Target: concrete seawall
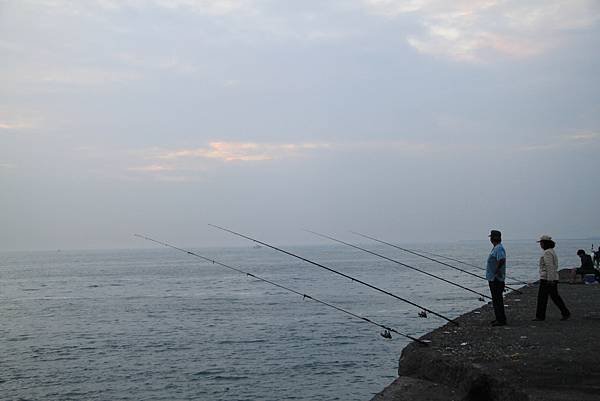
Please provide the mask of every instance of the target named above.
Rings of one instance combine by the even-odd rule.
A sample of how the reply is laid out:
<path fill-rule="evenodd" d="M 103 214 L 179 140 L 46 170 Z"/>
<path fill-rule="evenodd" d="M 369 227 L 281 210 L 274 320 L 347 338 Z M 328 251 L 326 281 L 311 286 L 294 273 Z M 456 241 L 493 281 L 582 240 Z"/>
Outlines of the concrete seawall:
<path fill-rule="evenodd" d="M 456 400 L 485 401 L 489 400 L 532 401 L 600 401 L 600 285 L 566 284 L 560 283 L 559 292 L 571 312 L 571 318 L 563 322 L 557 307 L 549 300 L 546 321 L 531 321 L 535 316 L 538 285 L 522 288 L 523 294 L 511 293 L 505 297 L 508 326 L 490 327 L 490 321 L 494 319 L 492 306 L 488 304 L 458 318 L 459 327 L 449 323 L 421 337 L 432 341 L 428 348 L 412 343 L 403 349 L 399 363 L 399 377 L 375 397 L 371 401 L 437 401 Z"/>

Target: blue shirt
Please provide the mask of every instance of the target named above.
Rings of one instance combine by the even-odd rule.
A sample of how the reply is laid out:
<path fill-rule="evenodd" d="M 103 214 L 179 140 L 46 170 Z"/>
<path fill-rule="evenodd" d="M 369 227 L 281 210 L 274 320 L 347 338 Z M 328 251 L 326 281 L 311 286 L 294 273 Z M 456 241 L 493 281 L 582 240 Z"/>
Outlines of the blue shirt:
<path fill-rule="evenodd" d="M 497 270 L 497 261 L 502 259 L 506 259 L 506 253 L 504 248 L 501 243 L 493 247 L 487 260 L 486 279 L 490 281 L 497 279 L 504 282 L 505 278 L 506 262 Z"/>

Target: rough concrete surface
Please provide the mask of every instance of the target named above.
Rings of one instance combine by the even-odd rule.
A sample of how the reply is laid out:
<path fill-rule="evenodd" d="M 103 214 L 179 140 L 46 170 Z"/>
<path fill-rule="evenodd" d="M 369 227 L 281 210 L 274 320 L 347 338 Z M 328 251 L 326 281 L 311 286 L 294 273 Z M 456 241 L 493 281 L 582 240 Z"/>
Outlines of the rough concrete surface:
<path fill-rule="evenodd" d="M 535 316 L 538 285 L 521 288 L 522 294 L 512 292 L 505 297 L 508 326 L 493 327 L 489 324 L 494 318 L 491 303 L 456 319 L 460 326 L 449 323 L 421 337 L 432 342 L 427 348 L 414 342 L 403 349 L 399 364 L 399 377 L 384 390 L 375 396 L 372 401 L 444 401 L 448 400 L 573 401 L 600 400 L 600 289 L 600 285 L 569 284 L 560 283 L 559 292 L 571 312 L 571 318 L 563 322 L 557 307 L 549 299 L 546 321 L 531 321 Z"/>

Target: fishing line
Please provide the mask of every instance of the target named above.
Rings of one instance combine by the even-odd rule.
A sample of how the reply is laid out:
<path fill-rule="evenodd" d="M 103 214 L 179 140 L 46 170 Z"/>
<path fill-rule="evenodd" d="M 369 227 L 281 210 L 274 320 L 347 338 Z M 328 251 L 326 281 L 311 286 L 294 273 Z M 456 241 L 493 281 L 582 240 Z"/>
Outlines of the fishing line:
<path fill-rule="evenodd" d="M 353 244 L 348 243 L 330 236 L 309 230 L 304 230 L 321 237 L 326 238 L 339 243 L 355 248 L 397 264 L 411 269 L 421 273 L 445 282 L 458 287 L 476 294 L 480 296 L 479 300 L 484 301 L 483 297 L 491 299 L 491 297 L 451 281 L 430 273 L 410 265 L 404 263 L 397 260 L 377 253 Z"/>
<path fill-rule="evenodd" d="M 416 251 L 410 250 L 382 240 L 357 232 L 351 231 L 352 233 L 360 236 L 398 249 L 403 251 L 426 259 L 443 265 L 462 272 L 481 279 L 488 281 L 486 277 L 478 275 L 463 269 L 456 267 L 444 262 L 427 256 Z M 508 289 L 516 292 L 522 295 L 522 292 L 517 289 L 508 286 L 504 286 Z"/>
<path fill-rule="evenodd" d="M 479 266 L 450 257 L 434 253 L 422 250 L 413 250 L 420 252 L 452 261 L 479 269 L 485 271 L 486 269 L 480 266 Z M 517 283 L 529 286 L 529 283 L 523 281 L 506 275 L 506 279 L 507 278 L 516 282 Z"/>
<path fill-rule="evenodd" d="M 226 228 L 211 224 L 207 224 L 210 226 L 218 229 L 249 240 L 301 260 L 349 279 L 354 282 L 362 284 L 370 288 L 388 295 L 409 304 L 421 309 L 425 312 L 428 312 L 458 326 L 458 322 L 438 313 L 399 296 L 358 279 L 318 263 L 303 257 L 277 247 Z M 426 317 L 426 313 L 419 313 L 419 317 Z"/>
<path fill-rule="evenodd" d="M 398 331 L 393 328 L 384 325 L 371 320 L 365 317 L 356 314 L 308 295 L 269 280 L 240 269 L 225 264 L 201 255 L 149 237 L 139 234 L 134 234 L 134 236 L 180 251 L 226 268 L 256 279 L 301 296 L 305 299 L 309 299 L 354 317 L 377 326 L 386 330 L 381 335 L 385 338 L 390 339 L 392 338 L 390 332 L 398 334 L 424 345 L 429 345 L 426 341 L 418 339 L 407 334 Z"/>

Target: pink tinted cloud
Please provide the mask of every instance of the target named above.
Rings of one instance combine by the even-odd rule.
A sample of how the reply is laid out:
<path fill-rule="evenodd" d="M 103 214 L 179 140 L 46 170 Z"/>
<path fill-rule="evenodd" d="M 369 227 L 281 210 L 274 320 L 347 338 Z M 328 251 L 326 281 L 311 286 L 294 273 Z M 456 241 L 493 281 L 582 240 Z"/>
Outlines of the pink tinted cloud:
<path fill-rule="evenodd" d="M 185 158 L 200 158 L 217 159 L 225 161 L 264 161 L 282 158 L 298 156 L 307 151 L 323 148 L 327 148 L 330 145 L 318 143 L 284 144 L 280 144 L 249 142 L 211 142 L 208 147 L 201 148 L 183 149 L 164 153 L 158 158 L 167 160 Z"/>

